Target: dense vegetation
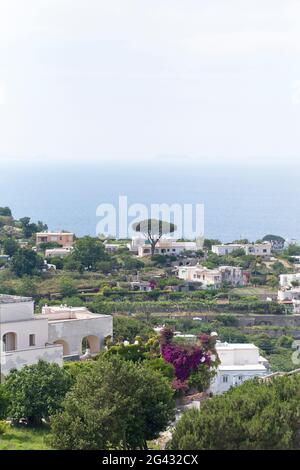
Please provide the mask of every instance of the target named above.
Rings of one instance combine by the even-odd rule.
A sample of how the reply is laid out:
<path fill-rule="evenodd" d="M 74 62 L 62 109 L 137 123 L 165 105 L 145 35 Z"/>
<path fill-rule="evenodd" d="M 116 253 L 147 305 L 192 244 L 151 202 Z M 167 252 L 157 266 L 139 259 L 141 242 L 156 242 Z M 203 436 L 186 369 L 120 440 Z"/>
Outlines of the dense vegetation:
<path fill-rule="evenodd" d="M 222 396 L 212 398 L 203 403 L 200 411 L 196 410 L 187 411 L 176 425 L 169 448 L 179 450 L 276 450 L 280 449 L 287 450 L 300 449 L 299 433 L 300 429 L 299 417 L 300 409 L 300 375 L 288 377 L 282 377 L 263 382 L 258 380 L 246 382 L 240 386 L 233 389 Z"/>
<path fill-rule="evenodd" d="M 174 417 L 175 406 L 172 388 L 160 373 L 149 369 L 142 364 L 122 360 L 117 355 L 95 362 L 88 375 L 79 376 L 73 388 L 67 395 L 63 404 L 63 411 L 52 418 L 52 431 L 51 444 L 58 449 L 85 449 L 89 450 L 106 449 L 147 449 L 147 441 L 158 437 L 159 432 L 163 430 Z"/>

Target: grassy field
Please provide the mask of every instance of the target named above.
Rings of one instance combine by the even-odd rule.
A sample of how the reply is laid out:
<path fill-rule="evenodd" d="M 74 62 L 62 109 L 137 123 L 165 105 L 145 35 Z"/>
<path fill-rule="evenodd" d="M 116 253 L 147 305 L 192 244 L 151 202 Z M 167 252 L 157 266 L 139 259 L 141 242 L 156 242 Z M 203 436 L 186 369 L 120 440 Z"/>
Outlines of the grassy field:
<path fill-rule="evenodd" d="M 252 286 L 248 286 L 246 287 L 238 288 L 234 288 L 230 290 L 229 294 L 236 294 L 242 296 L 250 296 L 271 295 L 277 293 L 277 289 L 270 287 L 266 286 L 256 287 Z"/>
<path fill-rule="evenodd" d="M 38 429 L 34 429 L 20 428 L 11 427 L 8 432 L 0 436 L 0 450 L 46 450 L 51 448 L 46 444 L 45 439 L 49 433 L 47 428 Z"/>

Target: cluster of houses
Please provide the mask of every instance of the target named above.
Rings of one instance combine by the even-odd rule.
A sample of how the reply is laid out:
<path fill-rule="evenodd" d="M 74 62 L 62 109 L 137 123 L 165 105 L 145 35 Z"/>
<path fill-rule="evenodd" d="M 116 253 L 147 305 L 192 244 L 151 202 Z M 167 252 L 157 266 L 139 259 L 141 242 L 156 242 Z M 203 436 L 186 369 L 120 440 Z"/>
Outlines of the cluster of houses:
<path fill-rule="evenodd" d="M 113 336 L 112 316 L 108 315 L 94 314 L 83 307 L 69 307 L 64 305 L 56 307 L 46 305 L 42 310 L 42 314 L 34 314 L 34 301 L 30 298 L 13 296 L 9 295 L 0 295 L 0 335 L 1 341 L 0 372 L 1 382 L 11 369 L 19 369 L 27 365 L 36 364 L 40 359 L 62 366 L 63 361 L 82 360 L 89 358 L 98 353 L 104 348 L 105 338 Z M 217 342 L 217 352 L 221 362 L 211 385 L 211 392 L 215 394 L 222 393 L 250 378 L 267 375 L 268 365 L 266 360 L 260 356 L 258 348 L 251 344 L 230 344 Z"/>
<path fill-rule="evenodd" d="M 231 255 L 234 251 L 242 249 L 247 256 L 248 255 L 267 257 L 271 256 L 272 248 L 272 242 L 263 242 L 261 243 L 237 243 L 213 245 L 212 248 L 212 252 L 220 256 Z M 177 241 L 170 238 L 162 237 L 156 245 L 154 253 L 162 255 L 179 255 L 187 251 L 195 252 L 201 248 L 201 244 L 197 241 Z M 149 241 L 140 235 L 132 238 L 131 242 L 127 246 L 131 252 L 141 257 L 150 256 L 151 254 L 151 246 Z M 111 244 L 106 246 L 111 250 L 117 245 Z"/>
<path fill-rule="evenodd" d="M 44 306 L 41 314 L 34 314 L 34 303 L 31 298 L 6 295 L 0 295 L 0 376 L 2 382 L 11 369 L 19 369 L 25 365 L 37 363 L 40 359 L 61 365 L 65 361 L 86 359 L 98 353 L 104 348 L 105 338 L 113 336 L 113 327 L 112 316 L 92 313 L 86 307 L 54 306 Z M 263 377 L 269 374 L 268 362 L 259 354 L 259 349 L 252 344 L 231 344 L 218 342 L 216 347 L 220 362 L 216 375 L 212 381 L 210 389 L 213 394 L 220 394 L 252 377 Z M 209 269 L 199 264 L 176 267 L 176 274 L 179 279 L 204 289 L 217 289 L 225 285 L 236 287 L 248 285 L 250 274 L 235 266 L 220 266 L 214 269 Z M 55 243 L 56 247 L 45 249 L 45 258 L 68 256 L 72 251 L 74 242 L 74 234 L 69 232 L 41 232 L 36 234 L 36 250 L 40 249 L 41 245 Z M 280 288 L 277 299 L 280 303 L 292 305 L 295 313 L 300 313 L 300 273 L 280 275 Z M 222 244 L 212 246 L 212 252 L 219 256 L 229 255 L 240 248 L 248 255 L 267 257 L 271 256 L 272 246 L 270 242 L 250 244 Z M 185 252 L 196 252 L 200 247 L 196 241 L 176 241 L 172 239 L 162 238 L 155 247 L 155 254 L 177 256 Z M 137 236 L 128 245 L 129 251 L 140 257 L 151 256 L 151 247 L 147 239 Z M 142 282 L 138 280 L 131 282 L 131 288 L 146 291 L 153 290 L 156 285 L 154 281 Z M 105 243 L 106 251 L 115 252 L 121 245 L 112 243 Z"/>
<path fill-rule="evenodd" d="M 42 244 L 48 245 L 54 244 L 58 246 L 51 248 L 46 248 L 44 251 L 45 258 L 49 259 L 52 258 L 62 258 L 72 253 L 74 241 L 74 233 L 68 232 L 37 232 L 36 235 L 36 245 L 33 249 L 36 251 L 40 251 Z M 44 262 L 43 271 L 55 271 L 57 267 L 53 264 L 49 264 L 45 259 Z M 28 242 L 21 239 L 17 239 L 20 248 L 24 248 L 28 247 Z M 8 262 L 11 256 L 0 253 L 0 261 Z M 4 266 L 1 267 L 4 269 Z"/>
<path fill-rule="evenodd" d="M 219 256 L 224 256 L 229 255 L 238 250 L 243 250 L 246 255 L 251 255 L 256 256 L 267 257 L 271 256 L 272 250 L 272 244 L 269 242 L 264 242 L 262 243 L 253 243 L 255 244 L 247 243 L 237 243 L 214 245 L 212 247 L 212 252 Z"/>
<path fill-rule="evenodd" d="M 56 244 L 56 247 L 47 247 L 44 251 L 46 259 L 67 256 L 72 252 L 75 237 L 73 232 L 55 232 L 45 231 L 36 233 L 36 249 L 39 250 L 41 245 Z M 196 252 L 202 247 L 201 240 L 191 241 L 178 241 L 171 238 L 162 237 L 156 245 L 154 254 L 162 255 L 177 256 L 187 252 Z M 236 243 L 238 244 L 221 244 L 212 246 L 212 252 L 220 256 L 229 255 L 239 249 L 243 249 L 246 255 L 250 255 L 267 257 L 271 256 L 272 245 L 269 241 L 264 243 L 246 244 Z M 110 243 L 104 241 L 105 249 L 109 252 L 114 253 L 122 246 L 127 247 L 130 252 L 140 257 L 144 257 L 151 256 L 151 244 L 145 237 L 139 235 L 132 237 L 131 242 L 126 245 L 122 245 L 119 243 Z"/>
<path fill-rule="evenodd" d="M 54 243 L 59 246 L 52 248 L 46 248 L 45 253 L 45 258 L 58 257 L 63 257 L 68 255 L 72 252 L 74 241 L 74 233 L 68 232 L 38 232 L 36 235 L 36 244 L 37 250 L 43 244 L 49 244 Z"/>

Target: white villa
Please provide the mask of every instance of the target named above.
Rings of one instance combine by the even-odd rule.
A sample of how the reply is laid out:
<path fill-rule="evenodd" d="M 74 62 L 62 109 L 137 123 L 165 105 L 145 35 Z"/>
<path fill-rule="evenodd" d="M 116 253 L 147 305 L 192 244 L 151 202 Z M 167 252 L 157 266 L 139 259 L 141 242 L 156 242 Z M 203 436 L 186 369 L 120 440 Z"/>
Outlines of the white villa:
<path fill-rule="evenodd" d="M 300 273 L 294 273 L 292 274 L 283 274 L 279 276 L 280 282 L 280 286 L 283 288 L 289 287 L 293 287 L 293 283 L 299 283 L 300 286 Z"/>
<path fill-rule="evenodd" d="M 270 256 L 272 251 L 272 244 L 268 242 L 263 243 L 247 244 L 230 244 L 212 245 L 212 252 L 220 256 L 230 255 L 234 250 L 243 249 L 247 255 L 260 256 Z"/>
<path fill-rule="evenodd" d="M 221 394 L 227 391 L 232 387 L 239 385 L 245 381 L 257 377 L 262 377 L 268 374 L 268 363 L 266 359 L 260 356 L 258 348 L 253 344 L 233 344 L 217 342 L 216 349 L 221 363 L 218 367 L 216 375 L 212 381 L 210 388 L 210 392 L 214 394 Z"/>
<path fill-rule="evenodd" d="M 1 380 L 13 368 L 19 369 L 25 365 L 37 363 L 39 359 L 62 365 L 63 360 L 79 359 L 84 352 L 83 347 L 87 347 L 91 355 L 98 353 L 103 346 L 105 337 L 112 336 L 112 317 L 108 315 L 100 315 L 91 313 L 85 308 L 74 308 L 65 306 L 57 307 L 44 307 L 42 314 L 34 315 L 34 301 L 30 298 L 5 295 L 0 295 L 0 319 L 1 359 L 0 363 L 1 373 Z"/>
<path fill-rule="evenodd" d="M 155 254 L 166 255 L 178 255 L 185 251 L 197 251 L 198 249 L 197 242 L 193 241 L 177 241 L 173 239 L 161 238 L 157 244 L 155 248 Z M 133 237 L 131 242 L 128 246 L 131 252 L 136 253 L 140 257 L 151 256 L 151 246 L 148 240 L 142 237 Z"/>
<path fill-rule="evenodd" d="M 208 287 L 218 288 L 222 286 L 222 284 L 227 283 L 233 286 L 240 286 L 244 285 L 244 281 L 243 272 L 240 267 L 228 266 L 222 266 L 215 269 L 209 269 L 202 266 L 198 264 L 194 266 L 182 266 L 178 267 L 178 278 L 190 282 L 196 282 L 201 283 L 203 288 L 210 288 Z"/>

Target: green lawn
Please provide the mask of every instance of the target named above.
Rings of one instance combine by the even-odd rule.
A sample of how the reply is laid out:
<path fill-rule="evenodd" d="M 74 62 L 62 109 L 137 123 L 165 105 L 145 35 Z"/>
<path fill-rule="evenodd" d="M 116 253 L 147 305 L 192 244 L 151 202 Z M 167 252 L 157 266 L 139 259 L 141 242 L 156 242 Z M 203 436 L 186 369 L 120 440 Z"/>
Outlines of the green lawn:
<path fill-rule="evenodd" d="M 49 434 L 49 430 L 46 428 L 39 429 L 35 429 L 19 428 L 11 427 L 8 432 L 0 436 L 0 450 L 46 450 L 51 448 L 45 444 L 45 437 Z"/>

